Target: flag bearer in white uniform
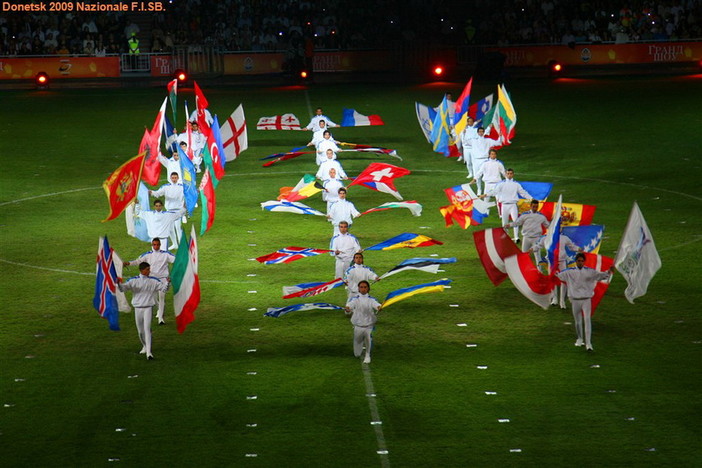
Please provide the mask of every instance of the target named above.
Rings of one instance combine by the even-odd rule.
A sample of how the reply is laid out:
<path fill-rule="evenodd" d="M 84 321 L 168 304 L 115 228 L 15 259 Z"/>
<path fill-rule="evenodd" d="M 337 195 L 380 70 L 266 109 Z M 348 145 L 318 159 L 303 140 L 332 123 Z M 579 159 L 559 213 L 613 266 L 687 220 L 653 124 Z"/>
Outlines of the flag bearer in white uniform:
<path fill-rule="evenodd" d="M 372 332 L 377 319 L 376 315 L 381 309 L 381 304 L 374 297 L 369 296 L 370 286 L 366 280 L 359 282 L 358 286 L 359 294 L 348 301 L 345 308 L 347 316 L 351 316 L 350 320 L 354 328 L 353 350 L 355 357 L 361 357 L 364 346 L 366 351 L 363 363 L 367 364 L 371 362 L 372 336 Z"/>

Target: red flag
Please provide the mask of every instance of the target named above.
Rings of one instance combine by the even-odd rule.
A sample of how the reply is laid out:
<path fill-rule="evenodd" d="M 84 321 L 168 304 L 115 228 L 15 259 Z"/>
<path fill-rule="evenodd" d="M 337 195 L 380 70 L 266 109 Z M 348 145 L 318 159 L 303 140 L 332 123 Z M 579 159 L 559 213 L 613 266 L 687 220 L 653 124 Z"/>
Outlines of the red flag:
<path fill-rule="evenodd" d="M 561 203 L 561 217 L 563 220 L 563 226 L 575 226 L 592 224 L 592 222 L 596 208 L 596 206 L 571 203 Z M 552 219 L 557 204 L 554 202 L 542 202 L 539 207 L 539 211 L 546 216 L 549 221 Z"/>
<path fill-rule="evenodd" d="M 521 252 L 514 242 L 502 228 L 492 228 L 473 232 L 474 242 L 482 264 L 489 278 L 496 287 L 507 278 L 504 259 Z"/>
<path fill-rule="evenodd" d="M 210 171 L 204 171 L 199 189 L 202 209 L 201 227 L 200 234 L 201 236 L 211 228 L 215 219 L 216 201 L 215 192 Z"/>
<path fill-rule="evenodd" d="M 240 104 L 227 120 L 223 124 L 220 129 L 226 161 L 230 161 L 236 159 L 240 153 L 248 148 L 248 142 L 246 122 L 242 104 Z"/>
<path fill-rule="evenodd" d="M 147 184 L 154 185 L 158 184 L 161 168 L 160 160 L 158 160 L 160 143 L 163 125 L 163 120 L 168 99 L 166 96 L 157 115 L 151 131 L 144 135 L 141 142 L 139 152 L 146 151 L 146 158 L 142 175 L 143 179 Z"/>
<path fill-rule="evenodd" d="M 412 172 L 407 169 L 384 163 L 371 163 L 368 167 L 351 182 L 348 186 L 360 184 L 377 191 L 391 194 L 400 201 L 402 197 L 397 191 L 394 186 L 394 179 L 410 174 Z"/>
<path fill-rule="evenodd" d="M 136 198 L 140 179 L 145 159 L 145 153 L 141 153 L 128 161 L 121 166 L 110 175 L 107 180 L 103 182 L 103 188 L 107 196 L 110 209 L 110 214 L 103 222 L 111 220 L 117 217 L 126 207 L 130 203 Z"/>
<path fill-rule="evenodd" d="M 527 252 L 520 252 L 515 255 L 513 255 L 504 259 L 505 269 L 510 279 L 516 288 L 527 298 L 545 310 L 549 309 L 552 293 L 556 283 L 553 276 L 549 276 L 545 275 L 539 271 L 532 261 L 531 253 Z"/>
<path fill-rule="evenodd" d="M 209 104 L 202 91 L 196 82 L 194 82 L 195 95 L 196 99 L 197 123 L 199 127 L 201 132 L 207 137 L 210 135 L 211 131 L 210 125 L 207 121 L 205 110 L 208 108 Z"/>

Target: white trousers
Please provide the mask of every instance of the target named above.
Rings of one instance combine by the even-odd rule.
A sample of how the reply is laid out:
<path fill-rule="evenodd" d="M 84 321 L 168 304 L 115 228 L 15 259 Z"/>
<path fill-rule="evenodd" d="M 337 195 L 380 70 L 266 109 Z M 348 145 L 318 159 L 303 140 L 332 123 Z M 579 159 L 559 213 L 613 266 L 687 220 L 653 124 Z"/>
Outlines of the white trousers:
<path fill-rule="evenodd" d="M 474 174 L 478 172 L 484 163 L 489 158 L 476 158 L 471 155 L 472 163 Z M 476 187 L 477 189 L 476 194 L 481 195 L 482 193 L 482 186 L 483 182 L 482 177 L 475 177 L 476 181 Z"/>
<path fill-rule="evenodd" d="M 468 177 L 473 177 L 474 172 L 472 159 L 470 154 L 471 148 L 470 146 L 462 145 L 463 149 L 463 160 L 466 165 L 468 173 Z"/>
<path fill-rule="evenodd" d="M 135 320 L 139 338 L 146 351 L 146 355 L 148 356 L 152 354 L 151 350 L 152 340 L 151 330 L 152 312 L 152 307 L 139 308 L 135 307 Z"/>
<path fill-rule="evenodd" d="M 516 221 L 518 214 L 518 209 L 516 203 L 502 203 L 500 205 L 502 226 L 507 225 L 510 221 Z M 515 226 L 513 229 L 513 238 L 518 240 L 519 231 L 519 227 Z"/>
<path fill-rule="evenodd" d="M 157 319 L 160 321 L 164 321 L 165 303 L 166 292 L 158 290 L 155 294 L 157 301 Z M 167 282 L 167 278 L 158 278 L 159 281 L 163 283 Z"/>
<path fill-rule="evenodd" d="M 361 357 L 364 345 L 366 349 L 366 356 L 370 356 L 372 341 L 372 335 L 373 327 L 364 327 L 354 326 L 354 334 L 353 349 L 355 357 Z"/>
<path fill-rule="evenodd" d="M 335 271 L 335 278 L 343 278 L 343 275 L 345 271 L 349 268 L 352 260 L 343 260 L 337 257 L 336 256 Z"/>
<path fill-rule="evenodd" d="M 591 347 L 591 298 L 583 299 L 571 299 L 572 309 L 576 332 L 578 339 L 582 340 L 584 331 L 584 341 L 587 347 Z"/>

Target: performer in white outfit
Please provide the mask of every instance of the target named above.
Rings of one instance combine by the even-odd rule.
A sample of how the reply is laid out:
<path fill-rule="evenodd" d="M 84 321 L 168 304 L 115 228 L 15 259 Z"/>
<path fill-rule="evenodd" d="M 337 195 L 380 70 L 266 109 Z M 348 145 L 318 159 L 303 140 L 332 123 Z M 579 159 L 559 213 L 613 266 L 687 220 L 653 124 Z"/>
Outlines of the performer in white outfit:
<path fill-rule="evenodd" d="M 550 224 L 546 216 L 538 211 L 539 204 L 538 200 L 531 200 L 531 210 L 521 214 L 514 222 L 506 224 L 504 227 L 506 229 L 513 226 L 522 227 L 522 252 L 529 252 L 536 245 L 543 235 L 545 230 Z"/>
<path fill-rule="evenodd" d="M 585 254 L 579 252 L 576 256 L 576 267 L 567 269 L 556 274 L 556 276 L 562 281 L 566 283 L 568 297 L 572 305 L 572 310 L 575 323 L 577 338 L 574 346 L 582 346 L 585 344 L 587 351 L 593 351 L 593 347 L 591 341 L 591 314 L 592 306 L 591 299 L 594 294 L 594 290 L 597 282 L 602 281 L 609 280 L 614 270 L 612 266 L 607 272 L 601 272 L 584 266 L 585 260 Z M 584 332 L 584 343 L 583 340 L 583 330 Z"/>
<path fill-rule="evenodd" d="M 460 132 L 459 137 L 462 148 L 462 155 L 457 161 L 464 161 L 468 171 L 468 178 L 472 178 L 474 174 L 472 162 L 470 155 L 473 140 L 478 137 L 477 127 L 474 121 L 471 117 L 468 117 L 466 127 Z"/>
<path fill-rule="evenodd" d="M 124 262 L 124 266 L 129 266 L 133 264 L 138 264 L 145 262 L 149 264 L 151 268 L 151 275 L 163 283 L 168 283 L 169 274 L 168 263 L 172 264 L 175 259 L 175 255 L 168 251 L 161 250 L 161 241 L 157 238 L 153 238 L 152 243 L 153 249 L 141 255 L 135 260 Z M 157 318 L 160 326 L 165 324 L 164 316 L 165 308 L 165 291 L 158 290 L 157 302 L 158 306 L 157 313 Z"/>
<path fill-rule="evenodd" d="M 346 199 L 346 188 L 340 188 L 338 191 L 339 200 L 332 204 L 327 215 L 327 219 L 329 219 L 334 228 L 334 234 L 339 233 L 339 226 L 342 221 L 347 221 L 349 228 L 353 223 L 353 218 L 360 216 L 360 212 L 355 208 L 354 204 Z"/>
<path fill-rule="evenodd" d="M 339 233 L 333 236 L 330 242 L 331 255 L 335 257 L 335 278 L 343 278 L 345 272 L 349 267 L 354 257 L 354 254 L 362 250 L 358 239 L 353 235 L 348 232 L 349 228 L 349 224 L 342 220 L 339 224 Z"/>
<path fill-rule="evenodd" d="M 497 151 L 492 149 L 489 152 L 489 159 L 482 164 L 481 168 L 476 173 L 475 178 L 471 180 L 470 184 L 475 183 L 477 179 L 482 179 L 485 185 L 483 194 L 488 194 L 494 192 L 495 186 L 506 177 L 506 172 L 503 163 L 497 159 Z M 490 201 L 488 196 L 486 201 Z M 479 192 L 478 195 L 482 195 Z"/>
<path fill-rule="evenodd" d="M 150 266 L 147 262 L 143 262 L 139 265 L 140 275 L 129 279 L 124 284 L 119 279 L 118 288 L 122 291 L 133 291 L 132 304 L 135 311 L 135 320 L 138 333 L 142 346 L 140 354 L 145 354 L 148 360 L 154 359 L 152 352 L 152 341 L 151 330 L 152 310 L 154 303 L 154 293 L 157 291 L 167 291 L 170 285 L 169 281 L 163 283 L 157 279 L 150 276 Z"/>
<path fill-rule="evenodd" d="M 348 299 L 350 299 L 358 294 L 358 285 L 360 281 L 372 281 L 376 282 L 380 280 L 380 277 L 369 267 L 364 264 L 364 255 L 360 252 L 356 252 L 353 257 L 353 262 L 350 266 L 344 273 L 343 279 L 347 286 Z"/>
<path fill-rule="evenodd" d="M 161 163 L 166 169 L 167 174 L 178 173 L 178 180 L 182 180 L 181 164 L 180 160 L 179 151 L 172 152 L 172 157 L 168 158 L 163 155 L 159 153 L 158 159 Z"/>
<path fill-rule="evenodd" d="M 316 146 L 316 161 L 319 166 L 327 159 L 328 151 L 331 150 L 333 155 L 331 159 L 337 159 L 336 153 L 340 152 L 341 150 L 337 144 L 337 143 L 331 136 L 331 134 L 328 130 L 323 132 L 323 138 L 317 142 Z"/>
<path fill-rule="evenodd" d="M 323 111 L 321 107 L 315 109 L 315 114 L 312 118 L 310 122 L 303 130 L 310 131 L 314 131 L 319 130 L 319 121 L 324 120 L 328 128 L 336 127 L 340 126 L 323 114 Z"/>
<path fill-rule="evenodd" d="M 154 201 L 154 210 L 143 210 L 139 209 L 135 210 L 135 215 L 141 218 L 146 222 L 147 228 L 147 232 L 150 238 L 160 238 L 162 246 L 169 248 L 168 242 L 169 236 L 174 248 L 177 248 L 178 243 L 182 233 L 182 229 L 180 229 L 180 221 L 182 217 L 188 211 L 183 207 L 174 211 L 170 211 L 164 210 L 163 202 L 159 199 Z"/>
<path fill-rule="evenodd" d="M 583 252 L 583 249 L 577 245 L 566 235 L 562 234 L 563 224 L 561 224 L 561 233 L 559 237 L 558 266 L 556 271 L 564 271 L 567 267 L 567 254 L 566 249 L 577 252 Z M 563 285 L 557 285 L 554 289 L 551 304 L 554 305 L 560 305 L 560 309 L 566 309 L 565 299 L 566 289 Z M 546 236 L 544 236 L 531 248 L 536 253 L 540 252 L 544 247 Z"/>
<path fill-rule="evenodd" d="M 482 127 L 478 127 L 477 132 L 478 136 L 471 141 L 471 148 L 470 153 L 472 161 L 472 165 L 473 173 L 476 174 L 476 184 L 478 194 L 482 194 L 482 178 L 477 178 L 477 173 L 480 169 L 482 165 L 488 158 L 489 150 L 493 147 L 502 145 L 502 141 L 491 139 L 485 136 L 485 129 Z"/>
<path fill-rule="evenodd" d="M 345 308 L 347 316 L 351 316 L 350 320 L 354 328 L 354 333 L 353 346 L 354 356 L 358 358 L 362 355 L 364 346 L 366 351 L 363 363 L 367 364 L 371 362 L 372 336 L 372 332 L 377 319 L 377 314 L 381 309 L 381 304 L 373 297 L 368 294 L 370 291 L 370 284 L 365 280 L 358 283 L 359 294 L 348 301 Z"/>
<path fill-rule="evenodd" d="M 494 196 L 499 205 L 501 216 L 502 226 L 504 227 L 508 224 L 509 220 L 516 221 L 518 214 L 518 209 L 517 204 L 520 198 L 533 198 L 521 185 L 513 179 L 514 175 L 513 169 L 509 168 L 505 172 L 505 180 L 496 184 L 492 192 L 486 192 L 484 196 Z M 519 228 L 515 226 L 513 240 L 518 243 L 519 241 Z"/>
<path fill-rule="evenodd" d="M 333 150 L 327 148 L 325 160 L 320 164 L 317 172 L 315 178 L 322 180 L 328 179 L 331 169 L 334 169 L 338 177 L 339 178 L 344 180 L 348 179 L 348 177 L 340 163 L 335 157 Z"/>
<path fill-rule="evenodd" d="M 323 180 L 323 185 L 322 200 L 327 202 L 327 206 L 326 213 L 330 213 L 329 212 L 331 205 L 339 200 L 338 191 L 340 188 L 344 188 L 344 186 L 337 174 L 336 169 L 332 167 L 328 172 L 328 178 Z"/>

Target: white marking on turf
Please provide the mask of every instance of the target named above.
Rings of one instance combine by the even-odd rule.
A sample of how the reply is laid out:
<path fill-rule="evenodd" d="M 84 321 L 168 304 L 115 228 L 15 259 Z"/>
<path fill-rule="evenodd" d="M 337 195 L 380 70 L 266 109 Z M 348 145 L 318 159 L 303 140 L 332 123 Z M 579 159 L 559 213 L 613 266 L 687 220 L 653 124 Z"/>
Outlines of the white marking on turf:
<path fill-rule="evenodd" d="M 382 425 L 375 396 L 376 396 L 370 366 L 366 365 L 362 365 L 367 397 L 372 420 L 371 423 L 374 429 L 378 448 L 377 452 L 381 457 L 381 466 L 385 467 L 389 467 L 390 465 L 386 443 L 383 432 Z"/>

